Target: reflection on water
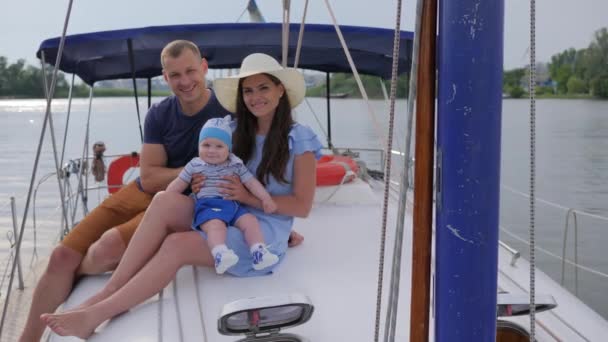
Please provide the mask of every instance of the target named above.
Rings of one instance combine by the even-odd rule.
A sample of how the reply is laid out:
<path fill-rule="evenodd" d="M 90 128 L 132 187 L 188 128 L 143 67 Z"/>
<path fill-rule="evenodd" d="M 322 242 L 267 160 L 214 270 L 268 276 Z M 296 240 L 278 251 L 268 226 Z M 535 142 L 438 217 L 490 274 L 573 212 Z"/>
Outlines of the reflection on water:
<path fill-rule="evenodd" d="M 539 100 L 537 104 L 536 161 L 537 168 L 536 191 L 537 197 L 560 206 L 539 202 L 537 206 L 536 228 L 538 245 L 554 254 L 561 255 L 564 226 L 568 207 L 607 217 L 608 210 L 608 102 L 581 100 Z M 0 107 L 0 180 L 0 215 L 5 219 L 11 212 L 6 206 L 9 196 L 14 194 L 18 201 L 18 206 L 21 210 L 28 187 L 45 108 L 45 100 L 0 100 Z M 501 227 L 527 240 L 529 219 L 528 200 L 510 189 L 527 194 L 529 187 L 529 103 L 524 100 L 504 100 L 503 105 L 502 160 Z M 140 143 L 139 127 L 133 98 L 104 98 L 93 101 L 93 115 L 91 119 L 91 141 L 103 140 L 106 144 L 106 155 L 137 151 Z M 338 147 L 381 148 L 386 143 L 380 140 L 387 121 L 387 104 L 383 101 L 372 101 L 380 128 L 379 130 L 367 113 L 367 107 L 362 101 L 349 99 L 335 99 L 332 103 L 332 143 Z M 579 262 L 608 274 L 608 261 L 604 250 L 608 244 L 608 222 L 598 218 L 579 215 Z M 581 298 L 608 318 L 608 280 L 581 270 L 579 276 L 579 291 Z M 66 156 L 73 158 L 81 156 L 88 108 L 88 100 L 78 99 L 72 103 L 73 110 L 68 129 L 69 137 L 66 146 Z M 319 132 L 324 131 L 327 120 L 325 99 L 309 99 L 314 115 L 305 103 L 297 108 L 297 119 Z M 54 101 L 53 112 L 57 141 L 61 141 L 65 130 L 67 100 Z M 395 138 L 394 149 L 403 146 L 406 108 L 405 101 L 398 101 L 396 108 Z M 538 252 L 537 260 L 541 268 L 559 282 L 561 272 L 561 262 Z M 50 139 L 47 134 L 40 164 L 39 177 L 54 170 Z M 57 192 L 57 181 L 47 181 L 39 196 L 46 198 L 40 202 L 49 210 L 55 210 L 57 204 L 51 200 Z M 525 255 L 528 247 L 503 232 L 500 237 Z M 51 241 L 57 237 L 59 227 L 53 227 L 51 231 L 39 232 L 39 240 Z M 572 267 L 567 266 L 566 286 L 574 292 L 574 273 Z M 377 154 L 367 153 L 371 167 L 380 169 Z M 2 220 L 0 236 L 13 227 L 5 225 L 11 220 Z M 573 247 L 569 245 L 567 256 L 573 260 Z M 143 98 L 139 108 L 146 108 L 146 102 Z M 319 133 L 322 142 L 326 144 L 326 137 Z M 0 251 L 0 262 L 6 257 Z"/>

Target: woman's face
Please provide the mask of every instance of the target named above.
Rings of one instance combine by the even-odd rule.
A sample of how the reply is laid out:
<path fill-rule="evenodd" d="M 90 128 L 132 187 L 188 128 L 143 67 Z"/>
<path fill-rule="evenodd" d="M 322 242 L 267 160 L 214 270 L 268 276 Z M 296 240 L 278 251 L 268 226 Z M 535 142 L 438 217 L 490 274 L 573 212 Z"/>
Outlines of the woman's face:
<path fill-rule="evenodd" d="M 251 113 L 259 119 L 272 119 L 278 105 L 280 99 L 283 95 L 285 91 L 283 85 L 276 85 L 267 75 L 261 74 L 257 74 L 245 78 L 242 83 L 242 94 L 245 105 Z"/>

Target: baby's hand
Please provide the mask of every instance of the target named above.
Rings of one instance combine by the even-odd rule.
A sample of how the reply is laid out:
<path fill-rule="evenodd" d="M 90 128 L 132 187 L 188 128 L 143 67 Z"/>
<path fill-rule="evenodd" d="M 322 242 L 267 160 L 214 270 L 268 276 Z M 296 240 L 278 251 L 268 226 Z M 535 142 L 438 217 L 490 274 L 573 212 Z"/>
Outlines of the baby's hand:
<path fill-rule="evenodd" d="M 266 213 L 273 213 L 277 210 L 277 206 L 275 202 L 271 199 L 267 199 L 269 200 L 265 200 L 262 202 L 264 211 Z"/>

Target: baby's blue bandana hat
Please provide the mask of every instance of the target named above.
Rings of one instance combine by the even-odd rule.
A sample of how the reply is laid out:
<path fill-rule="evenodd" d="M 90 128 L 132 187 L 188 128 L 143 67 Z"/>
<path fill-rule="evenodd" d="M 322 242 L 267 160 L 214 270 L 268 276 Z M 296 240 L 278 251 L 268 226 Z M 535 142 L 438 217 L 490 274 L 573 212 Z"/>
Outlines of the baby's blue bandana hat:
<path fill-rule="evenodd" d="M 229 151 L 233 150 L 232 149 L 232 130 L 230 126 L 231 118 L 229 115 L 223 118 L 213 118 L 208 120 L 204 125 L 200 132 L 199 137 L 199 145 L 205 138 L 214 138 L 220 140 L 228 146 Z"/>

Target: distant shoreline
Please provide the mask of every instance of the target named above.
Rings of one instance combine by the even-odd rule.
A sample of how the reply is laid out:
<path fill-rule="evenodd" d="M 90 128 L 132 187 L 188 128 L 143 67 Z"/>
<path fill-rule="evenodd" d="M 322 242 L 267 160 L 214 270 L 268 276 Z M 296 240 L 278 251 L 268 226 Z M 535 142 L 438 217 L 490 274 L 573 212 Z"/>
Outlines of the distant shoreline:
<path fill-rule="evenodd" d="M 572 95 L 558 94 L 560 95 L 550 94 L 536 95 L 536 98 L 540 100 L 545 99 L 583 100 L 589 100 L 606 101 L 607 99 L 600 98 L 582 94 Z M 133 97 L 133 91 L 128 89 L 96 89 L 94 92 L 94 97 Z M 16 100 L 39 99 L 45 99 L 42 97 L 28 97 L 24 95 L 12 95 L 10 96 L 0 96 L 0 100 Z M 152 91 L 152 97 L 163 97 L 171 95 L 171 91 Z M 349 99 L 362 99 L 362 97 L 354 95 L 350 95 L 346 97 L 340 97 L 332 96 L 332 98 Z M 516 100 L 529 100 L 528 96 L 523 96 L 519 98 L 507 97 L 503 97 L 503 99 Z M 146 92 L 138 92 L 138 97 L 146 97 L 148 96 Z M 316 98 L 325 98 L 325 96 L 311 95 L 307 95 L 307 97 Z M 88 98 L 88 96 L 75 96 L 72 98 Z M 63 96 L 54 98 L 64 98 Z"/>

